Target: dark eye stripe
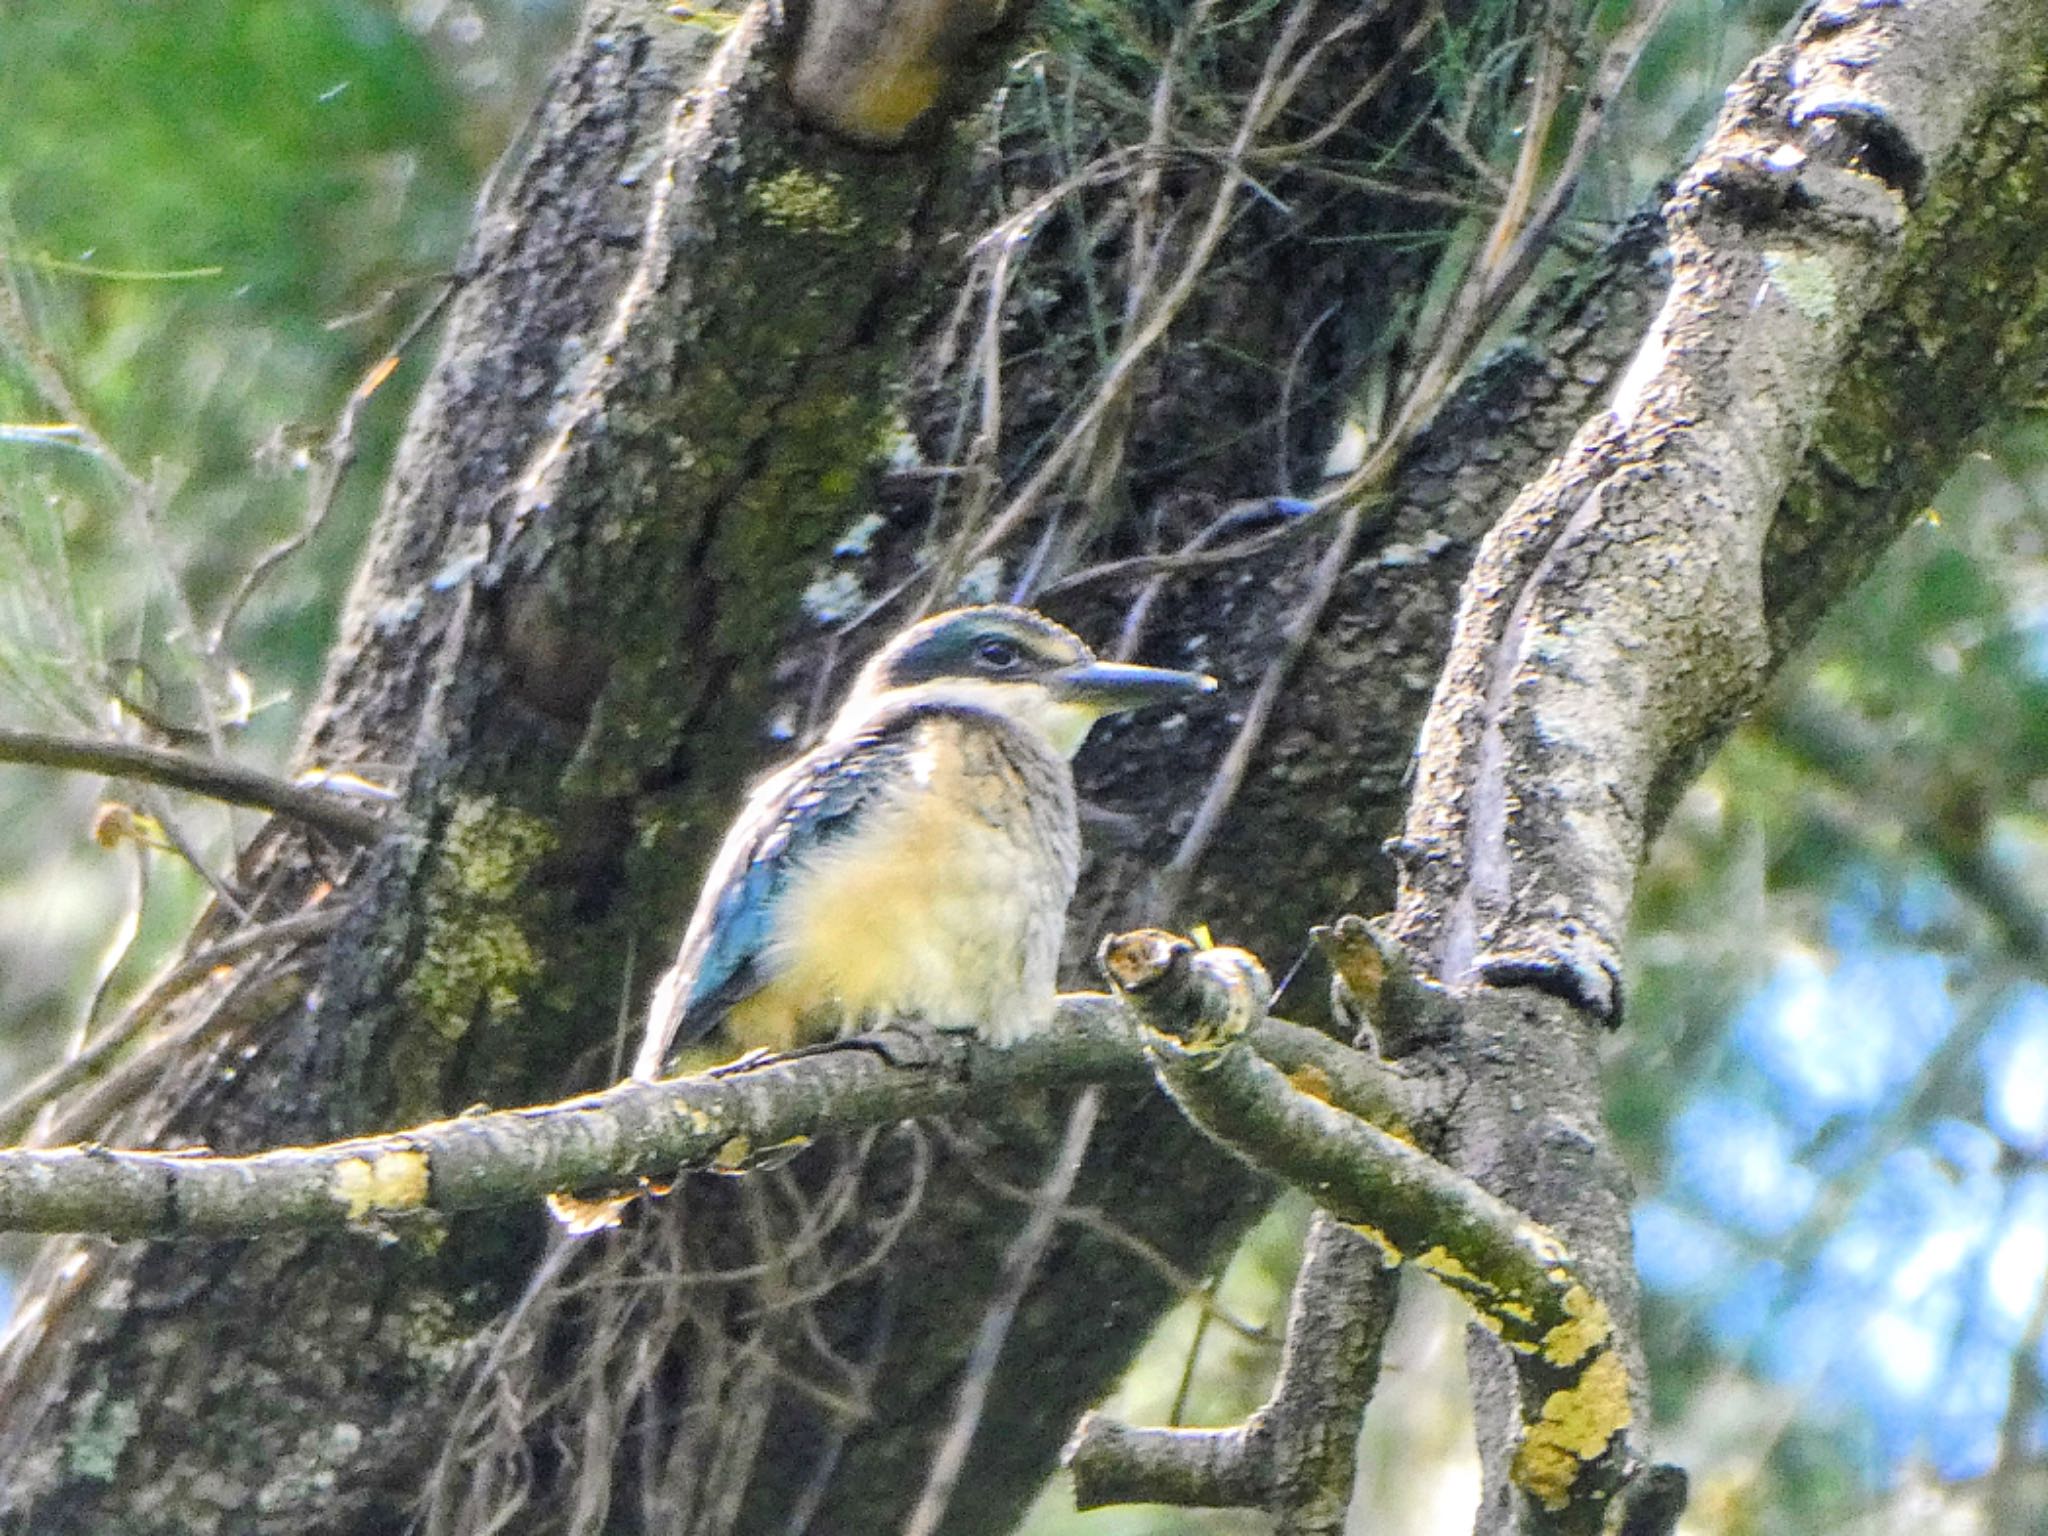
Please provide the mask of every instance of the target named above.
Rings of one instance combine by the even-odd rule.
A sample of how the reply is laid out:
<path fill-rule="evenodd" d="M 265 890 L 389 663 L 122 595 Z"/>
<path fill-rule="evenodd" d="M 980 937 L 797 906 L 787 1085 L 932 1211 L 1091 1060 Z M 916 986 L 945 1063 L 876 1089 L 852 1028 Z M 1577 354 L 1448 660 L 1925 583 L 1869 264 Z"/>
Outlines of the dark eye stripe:
<path fill-rule="evenodd" d="M 1045 635 L 1029 624 L 1004 622 L 1000 616 L 963 613 L 908 634 L 898 653 L 888 658 L 878 678 L 884 686 L 901 687 L 948 677 L 977 677 L 1010 681 L 1046 673 L 1087 658 L 1086 646 L 1048 624 Z"/>

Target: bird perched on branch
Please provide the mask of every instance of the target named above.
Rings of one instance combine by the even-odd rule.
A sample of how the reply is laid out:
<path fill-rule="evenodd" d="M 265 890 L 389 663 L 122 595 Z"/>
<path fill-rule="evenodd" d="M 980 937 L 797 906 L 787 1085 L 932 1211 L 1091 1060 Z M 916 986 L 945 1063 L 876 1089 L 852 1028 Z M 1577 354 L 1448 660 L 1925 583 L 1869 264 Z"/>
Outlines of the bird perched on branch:
<path fill-rule="evenodd" d="M 1100 661 L 1071 631 L 1028 609 L 992 604 L 940 613 L 899 633 L 865 665 L 823 742 L 755 788 L 713 862 L 675 964 L 657 988 L 634 1073 L 651 1079 L 669 1069 L 678 1050 L 720 1026 L 738 1047 L 781 1050 L 901 1019 L 1011 1042 L 1050 1020 L 1065 914 L 1075 888 L 1079 849 L 1071 758 L 1101 717 L 1214 690 L 1214 680 L 1198 674 Z"/>

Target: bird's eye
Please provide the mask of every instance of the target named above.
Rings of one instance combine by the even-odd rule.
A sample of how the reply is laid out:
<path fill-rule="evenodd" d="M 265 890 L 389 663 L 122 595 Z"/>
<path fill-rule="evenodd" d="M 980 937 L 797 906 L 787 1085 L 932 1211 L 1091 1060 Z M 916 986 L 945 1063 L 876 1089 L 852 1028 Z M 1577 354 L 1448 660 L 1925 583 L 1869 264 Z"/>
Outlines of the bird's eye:
<path fill-rule="evenodd" d="M 990 638 L 980 641 L 976 648 L 976 656 L 984 668 L 993 671 L 1006 671 L 1015 667 L 1021 659 L 1018 647 L 1011 641 L 998 638 Z"/>

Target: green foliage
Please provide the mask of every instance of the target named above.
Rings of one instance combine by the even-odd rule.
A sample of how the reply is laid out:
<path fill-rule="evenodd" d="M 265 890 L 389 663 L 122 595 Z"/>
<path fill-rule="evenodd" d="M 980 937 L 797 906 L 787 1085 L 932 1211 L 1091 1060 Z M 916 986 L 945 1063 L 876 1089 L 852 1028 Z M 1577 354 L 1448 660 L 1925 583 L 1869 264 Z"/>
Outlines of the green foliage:
<path fill-rule="evenodd" d="M 9 721 L 75 729 L 103 718 L 107 683 L 184 727 L 241 713 L 233 694 L 244 685 L 257 708 L 228 744 L 244 760 L 280 762 L 313 686 L 398 425 L 433 344 L 420 341 L 364 410 L 354 442 L 360 457 L 320 535 L 257 594 L 218 665 L 204 661 L 187 610 L 203 633 L 253 560 L 302 521 L 322 445 L 348 392 L 389 347 L 455 261 L 477 187 L 570 18 L 568 0 L 504 0 L 482 7 L 425 0 L 255 0 L 231 5 L 106 7 L 23 0 L 0 13 L 0 260 L 21 312 L 0 330 L 0 423 L 53 423 L 66 414 L 35 381 L 39 367 L 54 364 L 116 465 L 69 440 L 0 433 L 0 710 Z M 0 777 L 0 1010 L 8 1052 L 39 1053 L 51 1030 L 69 1026 L 129 889 L 128 856 L 97 849 L 86 834 L 97 785 L 11 769 Z M 203 886 L 174 860 L 153 856 L 152 902 L 120 985 L 133 985 L 183 930 Z M 188 831 L 213 859 L 226 851 L 227 819 L 187 809 Z M 145 526 L 124 472 L 151 486 L 158 516 Z"/>

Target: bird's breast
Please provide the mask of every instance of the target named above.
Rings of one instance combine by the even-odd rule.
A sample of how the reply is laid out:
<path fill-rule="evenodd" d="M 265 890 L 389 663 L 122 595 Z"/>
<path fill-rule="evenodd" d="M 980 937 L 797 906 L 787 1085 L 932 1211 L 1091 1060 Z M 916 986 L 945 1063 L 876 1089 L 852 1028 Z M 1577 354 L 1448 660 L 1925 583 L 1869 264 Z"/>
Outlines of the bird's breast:
<path fill-rule="evenodd" d="M 727 1027 L 747 1045 L 786 1046 L 796 1040 L 912 1014 L 939 1028 L 974 1028 L 1001 1040 L 1025 1032 L 1050 1016 L 1065 909 L 1071 897 L 1078 854 L 1072 791 L 1063 761 L 1047 776 L 998 741 L 941 720 L 923 730 L 911 768 L 860 817 L 859 824 L 804 859 L 779 902 L 767 959 L 768 983 L 733 1012 Z"/>

